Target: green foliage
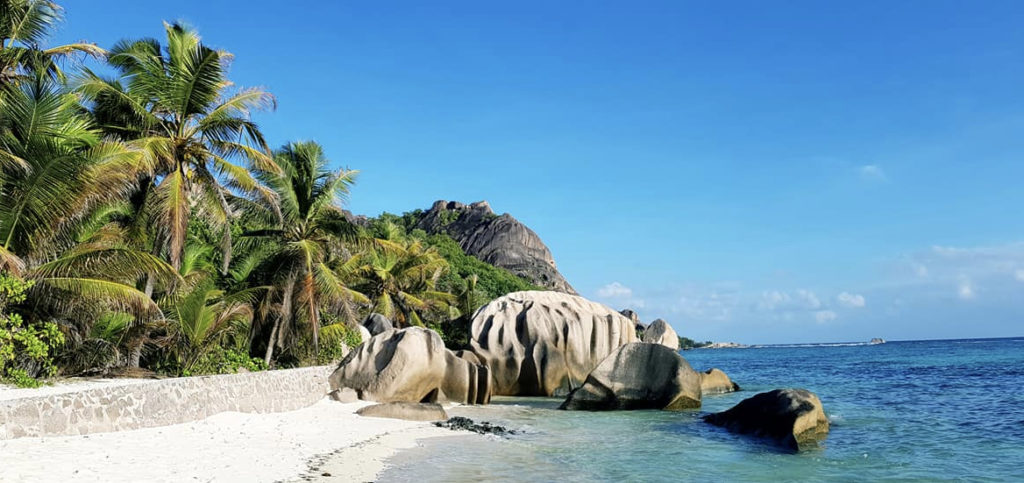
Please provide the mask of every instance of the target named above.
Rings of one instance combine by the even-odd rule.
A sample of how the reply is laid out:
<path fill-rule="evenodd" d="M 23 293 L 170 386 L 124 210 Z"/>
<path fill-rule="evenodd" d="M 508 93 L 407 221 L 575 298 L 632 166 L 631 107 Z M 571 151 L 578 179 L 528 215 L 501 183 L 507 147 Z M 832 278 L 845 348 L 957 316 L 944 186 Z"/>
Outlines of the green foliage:
<path fill-rule="evenodd" d="M 426 242 L 438 251 L 449 263 L 451 276 L 439 281 L 439 288 L 456 293 L 465 290 L 466 279 L 472 275 L 477 276 L 476 288 L 479 295 L 477 307 L 485 302 L 512 292 L 530 290 L 542 290 L 536 286 L 506 270 L 491 265 L 465 253 L 455 240 L 445 234 L 436 234 L 427 237 Z"/>
<path fill-rule="evenodd" d="M 439 215 L 439 220 L 442 227 L 446 227 L 456 222 L 461 216 L 461 212 L 452 210 L 442 210 Z"/>
<path fill-rule="evenodd" d="M 318 364 L 328 364 L 340 360 L 347 352 L 347 350 L 357 347 L 363 342 L 361 333 L 357 328 L 351 327 L 342 322 L 336 322 L 321 328 L 320 334 L 322 338 L 322 343 L 319 353 L 316 358 Z"/>
<path fill-rule="evenodd" d="M 680 348 L 683 350 L 687 350 L 704 347 L 712 344 L 711 341 L 700 342 L 686 337 L 678 336 Z"/>
<path fill-rule="evenodd" d="M 35 387 L 39 385 L 25 367 L 33 367 L 38 375 L 44 377 L 51 377 L 56 374 L 57 367 L 54 362 L 54 351 L 62 346 L 66 340 L 54 322 L 26 323 L 21 314 L 7 312 L 10 305 L 22 303 L 26 298 L 26 292 L 35 284 L 31 281 L 25 281 L 5 273 L 0 273 L 0 379 L 9 380 L 19 387 Z"/>
<path fill-rule="evenodd" d="M 232 347 L 213 346 L 202 354 L 192 365 L 190 369 L 182 370 L 181 376 L 188 376 L 218 374 L 231 374 L 236 373 L 243 369 L 249 372 L 253 372 L 267 370 L 267 366 L 262 359 L 251 357 L 246 350 L 242 350 Z"/>

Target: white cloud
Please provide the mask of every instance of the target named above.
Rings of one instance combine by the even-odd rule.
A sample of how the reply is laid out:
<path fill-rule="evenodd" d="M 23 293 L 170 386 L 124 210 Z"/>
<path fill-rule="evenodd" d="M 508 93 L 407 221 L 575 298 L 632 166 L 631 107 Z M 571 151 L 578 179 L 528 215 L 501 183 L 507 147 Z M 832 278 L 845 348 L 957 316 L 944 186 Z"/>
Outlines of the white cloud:
<path fill-rule="evenodd" d="M 1016 280 L 1024 282 L 1024 269 L 1019 269 L 1015 271 L 1014 275 L 1016 279 Z"/>
<path fill-rule="evenodd" d="M 625 308 L 636 309 L 643 309 L 646 305 L 643 299 L 635 297 L 632 289 L 616 281 L 601 287 L 597 290 L 598 298 L 617 309 Z"/>
<path fill-rule="evenodd" d="M 814 317 L 817 323 L 824 323 L 835 320 L 838 316 L 834 311 L 828 310 L 823 310 L 814 312 Z"/>
<path fill-rule="evenodd" d="M 959 285 L 957 291 L 958 297 L 964 300 L 969 300 L 975 298 L 974 288 L 969 280 L 962 280 Z"/>
<path fill-rule="evenodd" d="M 846 292 L 842 292 L 837 296 L 837 300 L 840 305 L 850 308 L 863 308 L 866 304 L 866 300 L 864 296 L 859 294 L 853 294 Z"/>
<path fill-rule="evenodd" d="M 864 165 L 859 167 L 858 170 L 863 179 L 875 181 L 888 181 L 888 178 L 883 170 L 877 165 L 870 164 L 872 165 Z"/>
<path fill-rule="evenodd" d="M 814 292 L 804 289 L 799 289 L 791 293 L 777 290 L 763 291 L 757 305 L 761 309 L 767 311 L 786 311 L 813 310 L 821 307 L 822 304 Z"/>
<path fill-rule="evenodd" d="M 633 293 L 632 289 L 616 281 L 599 288 L 597 292 L 599 297 L 608 298 L 618 298 L 631 297 Z"/>

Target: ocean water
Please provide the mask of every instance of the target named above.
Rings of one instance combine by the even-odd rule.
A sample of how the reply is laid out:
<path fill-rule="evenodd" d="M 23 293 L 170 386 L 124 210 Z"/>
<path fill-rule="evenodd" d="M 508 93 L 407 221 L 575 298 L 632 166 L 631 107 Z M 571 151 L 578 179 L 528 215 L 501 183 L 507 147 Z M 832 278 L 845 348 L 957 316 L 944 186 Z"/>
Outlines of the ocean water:
<path fill-rule="evenodd" d="M 650 411 L 584 412 L 556 410 L 561 399 L 533 398 L 496 398 L 490 406 L 453 408 L 449 413 L 504 425 L 523 432 L 507 438 L 467 436 L 429 440 L 395 460 L 380 481 L 411 482 L 436 481 L 758 481 L 893 481 L 1024 481 L 1024 338 L 1003 339 L 891 342 L 880 345 L 817 345 L 686 351 L 681 353 L 698 371 L 718 366 L 743 388 L 741 392 L 704 398 L 702 410 L 687 412 Z M 723 410 L 758 392 L 785 387 L 805 387 L 820 396 L 832 426 L 827 440 L 817 449 L 800 453 L 785 452 L 769 444 L 730 433 L 700 421 L 701 414 Z"/>

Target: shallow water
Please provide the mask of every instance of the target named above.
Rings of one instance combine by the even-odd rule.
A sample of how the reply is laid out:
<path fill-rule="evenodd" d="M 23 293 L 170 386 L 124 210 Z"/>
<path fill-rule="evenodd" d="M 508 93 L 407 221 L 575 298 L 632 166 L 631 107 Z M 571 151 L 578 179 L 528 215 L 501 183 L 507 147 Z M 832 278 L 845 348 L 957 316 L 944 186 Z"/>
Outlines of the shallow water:
<path fill-rule="evenodd" d="M 892 342 L 880 345 L 822 345 L 686 351 L 682 353 L 698 371 L 718 366 L 744 388 L 740 393 L 706 397 L 700 411 L 558 412 L 559 398 L 496 398 L 490 406 L 454 408 L 450 413 L 509 426 L 524 433 L 506 438 L 472 436 L 431 440 L 402 456 L 380 481 L 458 481 L 481 480 L 578 481 L 668 481 L 722 479 L 729 481 L 822 480 L 832 481 L 899 480 L 1024 481 L 1024 338 L 1005 339 Z M 782 387 L 804 387 L 818 394 L 832 423 L 831 433 L 819 448 L 798 454 L 785 452 L 765 443 L 737 436 L 699 421 L 700 414 L 724 410 L 754 393 Z"/>

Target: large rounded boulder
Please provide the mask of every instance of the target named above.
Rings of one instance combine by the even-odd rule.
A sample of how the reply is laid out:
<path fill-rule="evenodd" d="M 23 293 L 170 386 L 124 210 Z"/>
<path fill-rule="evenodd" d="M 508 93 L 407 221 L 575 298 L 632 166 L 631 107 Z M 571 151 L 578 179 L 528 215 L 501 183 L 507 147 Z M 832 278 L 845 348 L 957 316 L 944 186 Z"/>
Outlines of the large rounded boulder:
<path fill-rule="evenodd" d="M 611 308 L 574 295 L 543 291 L 514 292 L 495 300 L 477 310 L 471 322 L 470 348 L 490 370 L 493 393 L 497 395 L 542 396 L 563 395 L 582 384 L 589 373 L 610 354 L 623 345 L 637 340 L 633 322 Z"/>
<path fill-rule="evenodd" d="M 604 360 L 587 378 L 583 385 L 571 393 L 562 405 L 561 409 L 582 410 L 620 410 L 653 409 L 678 410 L 697 408 L 701 406 L 700 376 L 678 352 L 660 344 L 642 343 L 632 343 L 623 346 Z"/>
<path fill-rule="evenodd" d="M 820 400 L 815 394 L 803 389 L 778 389 L 772 391 L 758 394 L 742 401 L 729 410 L 704 416 L 703 420 L 714 425 L 725 427 L 728 431 L 769 439 L 793 450 L 799 450 L 814 446 L 828 434 L 829 423 Z"/>
<path fill-rule="evenodd" d="M 369 339 L 348 354 L 329 378 L 332 391 L 354 390 L 359 399 L 381 402 L 428 402 L 447 401 L 474 404 L 489 402 L 489 379 L 486 368 L 459 358 L 445 347 L 441 338 L 435 331 L 417 327 L 411 327 L 406 329 L 385 331 Z"/>
<path fill-rule="evenodd" d="M 665 321 L 661 319 L 657 319 L 648 326 L 643 333 L 643 342 L 645 342 L 663 345 L 677 351 L 680 349 L 679 338 L 677 334 L 671 326 Z"/>
<path fill-rule="evenodd" d="M 702 394 L 706 395 L 711 394 L 721 394 L 739 391 L 740 389 L 739 385 L 732 381 L 726 373 L 716 368 L 713 368 L 701 373 L 701 386 Z"/>

